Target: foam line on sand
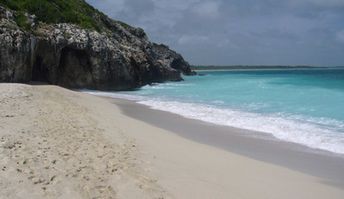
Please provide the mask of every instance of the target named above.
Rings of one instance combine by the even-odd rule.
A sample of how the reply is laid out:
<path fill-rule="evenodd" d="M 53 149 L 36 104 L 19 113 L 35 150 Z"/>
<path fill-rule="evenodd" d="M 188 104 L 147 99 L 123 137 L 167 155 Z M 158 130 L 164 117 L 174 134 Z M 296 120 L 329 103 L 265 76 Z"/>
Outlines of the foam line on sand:
<path fill-rule="evenodd" d="M 322 178 L 316 177 L 280 166 L 256 160 L 215 147 L 190 140 L 158 127 L 127 116 L 122 113 L 119 107 L 108 100 L 82 93 L 75 92 L 54 86 L 34 86 L 15 84 L 0 84 L 0 197 L 5 198 L 266 198 L 342 198 L 344 190 L 339 187 L 324 183 Z"/>

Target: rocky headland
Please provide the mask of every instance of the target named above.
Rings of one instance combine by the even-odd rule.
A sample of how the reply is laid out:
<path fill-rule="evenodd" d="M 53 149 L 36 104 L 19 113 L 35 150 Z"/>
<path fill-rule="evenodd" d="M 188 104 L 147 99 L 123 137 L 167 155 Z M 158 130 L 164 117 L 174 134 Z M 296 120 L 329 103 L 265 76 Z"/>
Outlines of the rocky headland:
<path fill-rule="evenodd" d="M 134 28 L 122 22 L 111 19 L 102 13 L 93 8 L 83 1 L 76 1 L 87 9 L 83 10 L 91 20 L 91 25 L 86 26 L 81 23 L 64 23 L 69 20 L 57 20 L 58 23 L 42 20 L 26 10 L 22 11 L 14 10 L 0 2 L 0 82 L 14 82 L 25 83 L 33 81 L 38 81 L 70 88 L 83 88 L 103 90 L 124 90 L 137 88 L 144 85 L 156 82 L 173 81 L 178 81 L 182 80 L 181 74 L 190 75 L 194 74 L 189 65 L 181 55 L 171 50 L 165 45 L 152 43 L 141 28 Z"/>

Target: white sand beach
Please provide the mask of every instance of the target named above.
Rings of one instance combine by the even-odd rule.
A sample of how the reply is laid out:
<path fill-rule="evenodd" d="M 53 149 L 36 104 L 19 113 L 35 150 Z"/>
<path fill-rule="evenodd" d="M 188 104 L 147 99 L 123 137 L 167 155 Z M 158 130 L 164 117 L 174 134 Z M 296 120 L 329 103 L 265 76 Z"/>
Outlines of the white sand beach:
<path fill-rule="evenodd" d="M 119 198 L 212 198 L 273 199 L 277 198 L 324 199 L 341 199 L 344 195 L 343 187 L 324 183 L 324 179 L 284 167 L 257 160 L 205 144 L 195 142 L 163 129 L 127 116 L 121 112 L 120 108 L 110 100 L 53 86 L 34 86 L 18 84 L 0 84 L 0 198 L 18 199 L 23 198 Z"/>

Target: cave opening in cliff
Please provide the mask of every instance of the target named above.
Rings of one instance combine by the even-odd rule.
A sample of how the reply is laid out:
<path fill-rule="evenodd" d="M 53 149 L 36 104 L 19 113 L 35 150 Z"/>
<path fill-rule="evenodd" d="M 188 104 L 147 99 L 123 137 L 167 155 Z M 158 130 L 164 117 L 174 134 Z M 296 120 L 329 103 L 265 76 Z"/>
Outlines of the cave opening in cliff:
<path fill-rule="evenodd" d="M 49 72 L 47 67 L 43 64 L 43 59 L 40 55 L 36 56 L 33 66 L 32 73 L 32 81 L 39 82 L 49 82 L 48 76 L 48 72 Z"/>
<path fill-rule="evenodd" d="M 86 51 L 72 48 L 70 47 L 64 47 L 61 52 L 61 56 L 57 72 L 57 76 L 58 78 L 57 83 L 62 86 L 71 87 L 76 88 L 94 84 L 93 83 L 92 71 L 89 56 Z"/>

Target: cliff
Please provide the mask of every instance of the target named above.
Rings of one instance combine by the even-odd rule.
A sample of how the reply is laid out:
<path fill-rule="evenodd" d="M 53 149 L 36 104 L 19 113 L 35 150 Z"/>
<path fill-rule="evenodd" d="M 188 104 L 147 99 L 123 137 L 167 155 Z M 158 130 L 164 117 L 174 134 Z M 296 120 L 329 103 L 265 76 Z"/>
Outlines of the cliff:
<path fill-rule="evenodd" d="M 77 2 L 86 8 L 74 16 L 81 16 L 81 19 L 67 18 L 70 14 L 59 14 L 50 18 L 45 17 L 42 13 L 30 7 L 25 7 L 25 2 L 17 5 L 8 5 L 6 0 L 0 0 L 0 15 L 0 82 L 19 82 L 42 81 L 70 88 L 84 88 L 104 90 L 124 90 L 131 89 L 155 82 L 172 81 L 182 80 L 181 73 L 188 75 L 193 74 L 188 63 L 181 56 L 164 45 L 160 45 L 150 42 L 142 29 L 132 27 L 124 23 L 110 19 L 81 0 L 60 2 Z M 40 0 L 50 5 L 52 1 Z M 54 8 L 62 5 L 54 3 Z M 85 15 L 79 14 L 83 11 Z"/>

